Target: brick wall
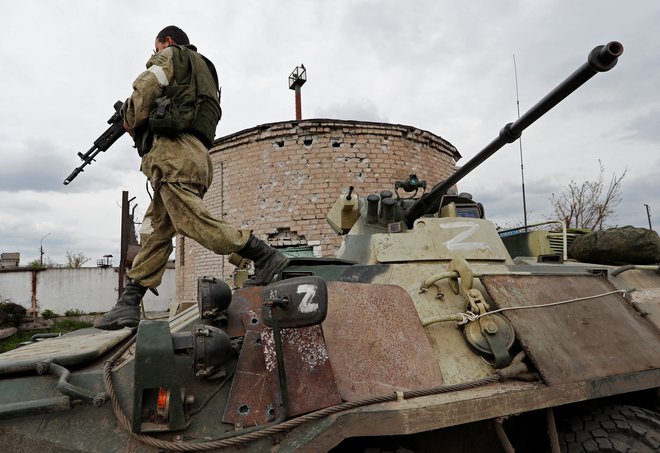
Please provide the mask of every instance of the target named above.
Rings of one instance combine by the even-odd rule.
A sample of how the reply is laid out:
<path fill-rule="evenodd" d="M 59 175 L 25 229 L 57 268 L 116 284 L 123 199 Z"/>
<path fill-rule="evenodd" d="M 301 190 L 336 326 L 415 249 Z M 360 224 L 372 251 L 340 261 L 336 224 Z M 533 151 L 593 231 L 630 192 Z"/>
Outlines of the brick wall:
<path fill-rule="evenodd" d="M 315 256 L 333 256 L 342 241 L 325 221 L 325 215 L 338 196 L 354 186 L 354 193 L 363 196 L 385 190 L 393 190 L 395 180 L 405 180 L 411 172 L 432 185 L 447 177 L 453 170 L 460 155 L 450 143 L 431 133 L 410 126 L 337 120 L 313 119 L 266 124 L 218 139 L 210 152 L 214 167 L 214 181 L 205 198 L 205 203 L 212 214 L 242 228 L 252 229 L 255 235 L 277 246 L 288 244 L 313 246 Z M 177 302 L 196 301 L 196 277 L 210 275 L 225 279 L 230 277 L 234 268 L 224 257 L 215 255 L 190 239 L 177 237 L 176 267 L 177 271 Z"/>

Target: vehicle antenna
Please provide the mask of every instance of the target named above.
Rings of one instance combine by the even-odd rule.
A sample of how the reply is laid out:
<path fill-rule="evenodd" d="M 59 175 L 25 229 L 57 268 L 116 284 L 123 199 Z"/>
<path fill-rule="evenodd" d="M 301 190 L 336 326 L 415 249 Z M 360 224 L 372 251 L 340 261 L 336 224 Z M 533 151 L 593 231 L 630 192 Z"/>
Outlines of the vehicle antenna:
<path fill-rule="evenodd" d="M 520 166 L 521 170 L 522 192 L 523 210 L 524 218 L 524 222 L 525 228 L 527 225 L 527 214 L 526 201 L 525 188 L 524 171 L 523 156 L 522 141 L 522 137 L 518 138 L 520 153 Z M 518 80 L 516 63 L 515 54 L 513 54 L 514 71 L 516 92 L 516 100 L 518 119 L 520 119 L 520 108 L 519 97 Z"/>

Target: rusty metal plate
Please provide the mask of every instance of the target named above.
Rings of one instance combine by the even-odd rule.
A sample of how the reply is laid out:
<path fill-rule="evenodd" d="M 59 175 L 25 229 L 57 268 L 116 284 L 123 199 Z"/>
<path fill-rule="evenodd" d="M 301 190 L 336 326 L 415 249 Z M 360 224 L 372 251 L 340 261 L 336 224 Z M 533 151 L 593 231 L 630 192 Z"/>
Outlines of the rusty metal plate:
<path fill-rule="evenodd" d="M 272 390 L 274 382 L 272 380 L 275 375 L 266 371 L 261 334 L 256 331 L 248 331 L 245 336 L 222 421 L 226 423 L 239 424 L 243 426 L 252 426 L 267 423 L 276 419 L 281 400 L 275 400 Z"/>
<path fill-rule="evenodd" d="M 322 325 L 323 332 L 340 395 L 345 401 L 353 401 L 368 397 L 389 394 L 395 391 L 428 388 L 441 385 L 443 381 L 441 372 L 423 328 L 412 300 L 408 293 L 399 286 L 336 282 L 328 282 L 328 316 Z"/>
<path fill-rule="evenodd" d="M 287 384 L 289 409 L 289 416 L 294 416 L 338 404 L 342 402 L 338 391 L 320 326 L 308 326 L 310 327 L 282 329 L 282 342 Z M 266 369 L 272 376 L 274 394 L 279 395 L 278 374 L 273 333 L 272 328 L 264 327 L 262 334 Z"/>
<path fill-rule="evenodd" d="M 262 332 L 251 328 L 247 330 L 223 418 L 223 422 L 250 426 L 271 422 L 281 414 L 281 396 L 272 329 L 266 327 L 259 321 L 257 325 L 263 328 Z M 287 382 L 288 396 L 288 416 L 294 416 L 341 403 L 328 357 L 320 327 L 313 326 L 297 329 L 282 329 L 282 344 Z M 244 315 L 244 319 L 251 319 L 251 316 Z"/>
<path fill-rule="evenodd" d="M 261 307 L 262 301 L 261 294 L 264 287 L 249 287 L 236 290 L 232 296 L 232 301 L 227 311 L 227 326 L 225 330 L 230 337 L 239 337 L 245 335 L 246 330 L 260 329 Z"/>
<path fill-rule="evenodd" d="M 546 382 L 551 385 L 555 384 L 588 380 L 660 368 L 660 333 L 626 302 L 620 294 L 616 293 L 602 297 L 543 308 L 504 311 L 503 315 L 510 320 L 523 347 Z M 481 276 L 481 281 L 497 307 L 517 307 L 544 304 L 607 293 L 616 290 L 606 279 L 596 276 L 516 275 Z"/>
<path fill-rule="evenodd" d="M 650 322 L 660 331 L 660 289 L 656 288 L 649 289 L 639 289 L 632 293 L 633 306 Z"/>

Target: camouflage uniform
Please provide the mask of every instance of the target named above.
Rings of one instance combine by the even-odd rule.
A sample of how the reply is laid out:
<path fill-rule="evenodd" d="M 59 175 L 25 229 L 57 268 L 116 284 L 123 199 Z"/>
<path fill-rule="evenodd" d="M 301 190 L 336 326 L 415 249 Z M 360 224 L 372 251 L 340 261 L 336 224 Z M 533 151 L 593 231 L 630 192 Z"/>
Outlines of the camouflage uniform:
<path fill-rule="evenodd" d="M 169 257 L 173 249 L 172 239 L 176 232 L 194 240 L 206 248 L 218 254 L 227 254 L 241 250 L 249 239 L 249 231 L 239 230 L 230 224 L 211 215 L 201 200 L 212 181 L 213 172 L 208 150 L 195 136 L 183 132 L 172 138 L 155 134 L 150 151 L 142 157 L 141 170 L 148 178 L 154 190 L 154 197 L 147 211 L 153 230 L 133 262 L 133 266 L 128 275 L 132 281 L 146 287 L 155 288 L 160 284 Z M 125 104 L 123 116 L 130 129 L 137 129 L 146 124 L 156 99 L 162 95 L 163 87 L 177 83 L 174 79 L 173 48 L 169 47 L 152 56 L 147 63 L 147 70 L 140 74 L 133 84 L 134 91 Z"/>

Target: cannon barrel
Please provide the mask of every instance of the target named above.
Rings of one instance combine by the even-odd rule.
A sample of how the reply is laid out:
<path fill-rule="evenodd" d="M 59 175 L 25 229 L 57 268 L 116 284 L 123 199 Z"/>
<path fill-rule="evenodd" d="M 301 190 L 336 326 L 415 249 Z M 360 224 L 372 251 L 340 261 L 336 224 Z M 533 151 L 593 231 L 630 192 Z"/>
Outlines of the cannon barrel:
<path fill-rule="evenodd" d="M 441 198 L 454 185 L 507 143 L 511 143 L 518 139 L 526 128 L 568 96 L 597 73 L 608 71 L 616 65 L 618 58 L 623 52 L 623 47 L 621 43 L 613 41 L 605 45 L 597 46 L 589 53 L 587 61 L 517 120 L 504 126 L 497 137 L 481 151 L 448 178 L 437 184 L 426 194 L 408 208 L 405 213 L 405 221 L 410 229 L 415 220 L 437 208 Z"/>

